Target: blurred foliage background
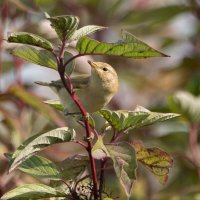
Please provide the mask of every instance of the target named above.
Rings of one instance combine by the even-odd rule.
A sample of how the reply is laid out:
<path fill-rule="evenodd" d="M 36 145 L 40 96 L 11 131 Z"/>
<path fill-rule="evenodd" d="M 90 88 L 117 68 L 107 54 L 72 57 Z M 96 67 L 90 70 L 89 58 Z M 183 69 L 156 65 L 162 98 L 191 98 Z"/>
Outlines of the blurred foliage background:
<path fill-rule="evenodd" d="M 35 33 L 55 41 L 55 34 L 45 19 L 43 12 L 48 12 L 50 16 L 63 15 L 77 15 L 80 19 L 80 26 L 92 24 L 110 27 L 106 30 L 96 33 L 91 36 L 98 40 L 112 42 L 120 39 L 120 30 L 125 29 L 153 47 L 169 55 L 169 58 L 130 59 L 108 56 L 102 56 L 86 57 L 77 59 L 76 71 L 80 73 L 89 73 L 88 59 L 92 59 L 107 62 L 115 67 L 119 75 L 120 83 L 120 90 L 109 105 L 112 110 L 123 109 L 133 110 L 137 104 L 145 107 L 152 111 L 170 112 L 174 110 L 169 97 L 175 95 L 181 90 L 187 95 L 192 95 L 192 100 L 188 103 L 191 107 L 196 106 L 193 112 L 198 112 L 200 101 L 196 101 L 200 92 L 200 0 L 194 0 L 73 0 L 61 0 L 57 1 L 51 0 L 0 0 L 0 123 L 0 195 L 18 185 L 40 181 L 18 171 L 7 175 L 8 164 L 3 154 L 14 151 L 24 139 L 31 135 L 57 127 L 67 125 L 65 118 L 58 112 L 44 105 L 40 100 L 53 99 L 57 96 L 48 89 L 35 85 L 33 81 L 48 81 L 58 79 L 58 74 L 48 69 L 28 63 L 10 55 L 9 50 L 14 46 L 6 42 L 7 34 L 14 31 L 23 31 Z M 170 153 L 174 159 L 173 167 L 170 172 L 169 180 L 165 186 L 160 185 L 153 176 L 139 165 L 138 175 L 130 200 L 200 200 L 200 152 L 198 142 L 199 118 L 194 122 L 186 112 L 182 112 L 182 117 L 169 122 L 140 129 L 128 136 L 127 140 L 142 140 L 147 147 L 156 146 Z M 62 160 L 73 153 L 81 152 L 81 149 L 73 144 L 73 151 L 72 146 L 60 145 L 48 149 L 42 153 L 56 162 Z M 107 187 L 108 193 L 112 191 L 113 197 L 119 197 L 120 185 L 111 181 Z M 111 180 L 115 179 L 114 174 L 110 173 L 106 177 Z M 185 97 L 181 97 L 183 103 Z"/>

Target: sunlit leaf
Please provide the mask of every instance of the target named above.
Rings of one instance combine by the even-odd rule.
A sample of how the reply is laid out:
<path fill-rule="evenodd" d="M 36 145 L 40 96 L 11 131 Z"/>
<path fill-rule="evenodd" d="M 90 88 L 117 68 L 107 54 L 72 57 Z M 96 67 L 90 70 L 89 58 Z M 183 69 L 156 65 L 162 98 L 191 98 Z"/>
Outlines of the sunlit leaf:
<path fill-rule="evenodd" d="M 172 157 L 167 153 L 164 151 L 160 149 L 155 147 L 153 148 L 145 148 L 143 144 L 141 143 L 139 144 L 133 144 L 134 149 L 135 147 L 136 152 L 136 156 L 138 161 L 139 161 L 147 168 L 152 172 L 161 184 L 165 184 L 168 178 L 169 170 L 172 167 L 173 161 Z"/>
<path fill-rule="evenodd" d="M 138 128 L 149 125 L 164 121 L 175 118 L 180 116 L 179 114 L 171 113 L 166 113 L 152 112 L 141 106 L 137 106 L 135 110 L 135 111 L 140 112 L 147 112 L 145 113 L 149 114 L 147 118 L 146 118 L 136 125 L 136 128 Z"/>
<path fill-rule="evenodd" d="M 27 185 L 20 186 L 8 192 L 1 197 L 1 200 L 24 200 L 37 199 L 41 199 L 53 197 L 66 197 L 66 194 L 63 192 L 59 190 L 57 190 L 53 188 L 43 184 L 25 184 Z"/>
<path fill-rule="evenodd" d="M 28 46 L 23 45 L 23 46 L 18 47 L 11 51 L 12 54 L 25 60 L 33 63 L 36 64 L 50 68 L 57 70 L 57 65 L 55 59 L 49 51 L 45 50 L 38 49 Z"/>
<path fill-rule="evenodd" d="M 195 122 L 199 122 L 200 120 L 200 96 L 194 96 L 190 93 L 185 91 L 178 91 L 180 92 L 176 92 L 173 96 L 169 98 L 169 105 L 172 110 L 181 114 L 190 121 Z"/>
<path fill-rule="evenodd" d="M 22 171 L 26 173 L 36 177 L 43 178 L 57 179 L 61 177 L 61 172 L 59 168 L 51 161 L 46 158 L 45 158 L 41 156 L 35 155 L 22 162 L 18 168 Z"/>
<path fill-rule="evenodd" d="M 73 40 L 77 40 L 80 39 L 80 38 L 93 33 L 97 31 L 99 31 L 107 28 L 105 27 L 94 25 L 88 25 L 86 26 L 85 26 L 81 28 L 76 31 L 75 32 L 71 38 L 69 39 Z"/>
<path fill-rule="evenodd" d="M 46 49 L 51 50 L 53 49 L 53 45 L 47 40 L 46 39 L 34 34 L 25 32 L 13 32 L 12 34 L 11 32 L 8 38 L 8 42 L 24 44 L 27 44 L 40 47 Z"/>
<path fill-rule="evenodd" d="M 90 167 L 87 166 L 90 166 L 89 159 L 87 156 L 79 155 L 74 155 L 76 156 L 71 156 L 67 158 L 59 164 L 59 166 L 61 170 L 62 174 L 62 178 L 68 180 L 72 179 L 73 180 L 77 178 L 81 175 Z"/>
<path fill-rule="evenodd" d="M 76 48 L 79 52 L 81 54 L 95 54 L 99 55 L 103 54 L 108 55 L 120 56 L 132 58 L 145 58 L 149 57 L 168 56 L 154 49 L 148 45 L 141 41 L 131 34 L 127 32 L 123 32 L 122 36 L 123 40 L 119 41 L 120 42 L 112 43 L 100 42 L 95 40 L 88 37 L 81 37 L 77 43 Z"/>
<path fill-rule="evenodd" d="M 64 111 L 64 107 L 60 102 L 60 100 L 48 100 L 43 102 L 46 104 L 47 104 L 52 107 L 56 109 L 56 110 L 63 111 Z"/>
<path fill-rule="evenodd" d="M 51 25 L 55 30 L 57 34 L 61 41 L 65 41 L 71 38 L 72 34 L 73 35 L 77 28 L 79 23 L 79 18 L 75 16 L 71 15 L 68 15 L 64 16 L 60 16 L 48 18 L 49 21 L 50 19 Z"/>
<path fill-rule="evenodd" d="M 66 127 L 62 127 L 64 128 L 58 128 L 48 132 L 42 134 L 35 138 L 34 136 L 28 139 L 28 142 L 25 141 L 25 144 L 28 144 L 19 152 L 18 150 L 18 154 L 13 154 L 16 156 L 11 166 L 9 171 L 11 172 L 23 162 L 29 158 L 33 155 L 47 147 L 51 145 L 59 143 L 68 142 L 72 141 L 75 137 L 75 132 L 73 129 Z M 21 147 L 22 146 L 18 147 L 21 148 Z"/>
<path fill-rule="evenodd" d="M 133 147 L 129 144 L 124 142 L 122 143 L 105 145 L 108 151 L 113 162 L 114 169 L 116 174 L 125 190 L 127 196 L 130 196 L 131 189 L 134 181 L 136 178 L 136 171 L 137 165 L 135 151 Z"/>
<path fill-rule="evenodd" d="M 107 149 L 104 144 L 103 139 L 103 137 L 101 136 L 99 136 L 98 139 L 94 145 L 92 149 L 92 154 L 95 159 L 102 159 L 108 157 L 110 157 L 109 153 Z"/>
<path fill-rule="evenodd" d="M 146 119 L 149 115 L 149 113 L 142 111 L 128 111 L 124 110 L 114 111 L 103 109 L 97 112 L 103 116 L 103 118 L 107 120 L 110 125 L 117 131 L 120 132 L 125 131 L 129 129 L 137 127 L 142 121 L 142 120 Z"/>

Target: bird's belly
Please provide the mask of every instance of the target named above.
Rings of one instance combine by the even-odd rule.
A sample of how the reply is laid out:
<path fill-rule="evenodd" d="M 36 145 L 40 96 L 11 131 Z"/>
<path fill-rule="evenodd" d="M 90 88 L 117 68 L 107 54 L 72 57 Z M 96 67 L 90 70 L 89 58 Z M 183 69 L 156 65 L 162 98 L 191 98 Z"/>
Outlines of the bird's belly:
<path fill-rule="evenodd" d="M 97 111 L 104 107 L 110 100 L 113 97 L 109 95 L 103 95 L 98 93 L 98 90 L 97 93 L 91 92 L 92 91 L 88 89 L 87 91 L 85 90 L 79 90 L 74 94 L 76 94 L 83 105 L 87 112 L 92 113 Z M 69 94 L 67 93 L 65 89 L 64 89 L 60 91 L 59 97 L 62 104 L 68 113 L 76 113 L 81 111 L 71 98 Z"/>

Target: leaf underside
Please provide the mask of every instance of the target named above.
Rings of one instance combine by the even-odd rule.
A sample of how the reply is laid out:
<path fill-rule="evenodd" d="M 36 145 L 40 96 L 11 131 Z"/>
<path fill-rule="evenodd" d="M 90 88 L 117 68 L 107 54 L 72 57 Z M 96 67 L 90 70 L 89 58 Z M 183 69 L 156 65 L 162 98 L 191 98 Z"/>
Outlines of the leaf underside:
<path fill-rule="evenodd" d="M 111 144 L 105 145 L 108 151 L 113 162 L 113 166 L 116 174 L 121 183 L 124 188 L 127 195 L 128 196 L 130 196 L 132 186 L 136 178 L 136 171 L 137 165 L 135 151 L 133 147 L 129 144 L 125 142 L 120 142 L 122 143 L 115 144 Z"/>
<path fill-rule="evenodd" d="M 57 70 L 57 65 L 55 59 L 49 51 L 42 49 L 44 50 L 34 48 L 30 46 L 23 45 L 23 46 L 18 47 L 11 51 L 11 52 L 13 55 L 23 59 L 32 63 L 47 67 L 52 69 Z"/>
<path fill-rule="evenodd" d="M 25 140 L 26 147 L 25 145 L 23 148 L 22 144 L 19 148 L 21 149 L 15 154 L 14 155 L 14 160 L 10 168 L 9 172 L 13 171 L 16 167 L 18 167 L 21 163 L 29 158 L 33 155 L 47 147 L 54 144 L 59 143 L 68 142 L 74 139 L 75 135 L 75 131 L 74 130 L 67 127 L 62 127 L 64 128 L 58 128 L 48 132 L 44 133 L 40 135 L 32 136 L 32 138 L 29 138 L 27 143 Z"/>

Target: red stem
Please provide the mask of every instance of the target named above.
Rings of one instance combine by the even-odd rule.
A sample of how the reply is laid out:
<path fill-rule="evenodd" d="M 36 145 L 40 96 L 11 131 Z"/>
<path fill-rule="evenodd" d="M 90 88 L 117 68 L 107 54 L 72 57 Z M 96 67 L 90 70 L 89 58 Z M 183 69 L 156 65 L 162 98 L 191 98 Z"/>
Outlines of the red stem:
<path fill-rule="evenodd" d="M 93 146 L 91 136 L 91 131 L 89 123 L 87 117 L 87 113 L 85 109 L 79 99 L 75 94 L 73 87 L 73 85 L 69 76 L 66 76 L 67 80 L 68 78 L 68 83 L 66 82 L 65 75 L 65 68 L 69 62 L 70 63 L 73 59 L 83 55 L 79 54 L 71 58 L 65 63 L 63 61 L 65 60 L 63 59 L 64 53 L 64 49 L 65 45 L 63 44 L 61 48 L 59 59 L 57 59 L 58 69 L 60 76 L 64 86 L 69 93 L 72 99 L 76 104 L 79 108 L 81 112 L 84 119 L 85 128 L 86 130 L 87 142 L 88 144 L 87 149 L 90 161 L 91 169 L 92 172 L 93 188 L 94 199 L 98 199 L 97 177 L 97 175 L 95 163 L 94 159 L 92 155 L 92 148 Z"/>

